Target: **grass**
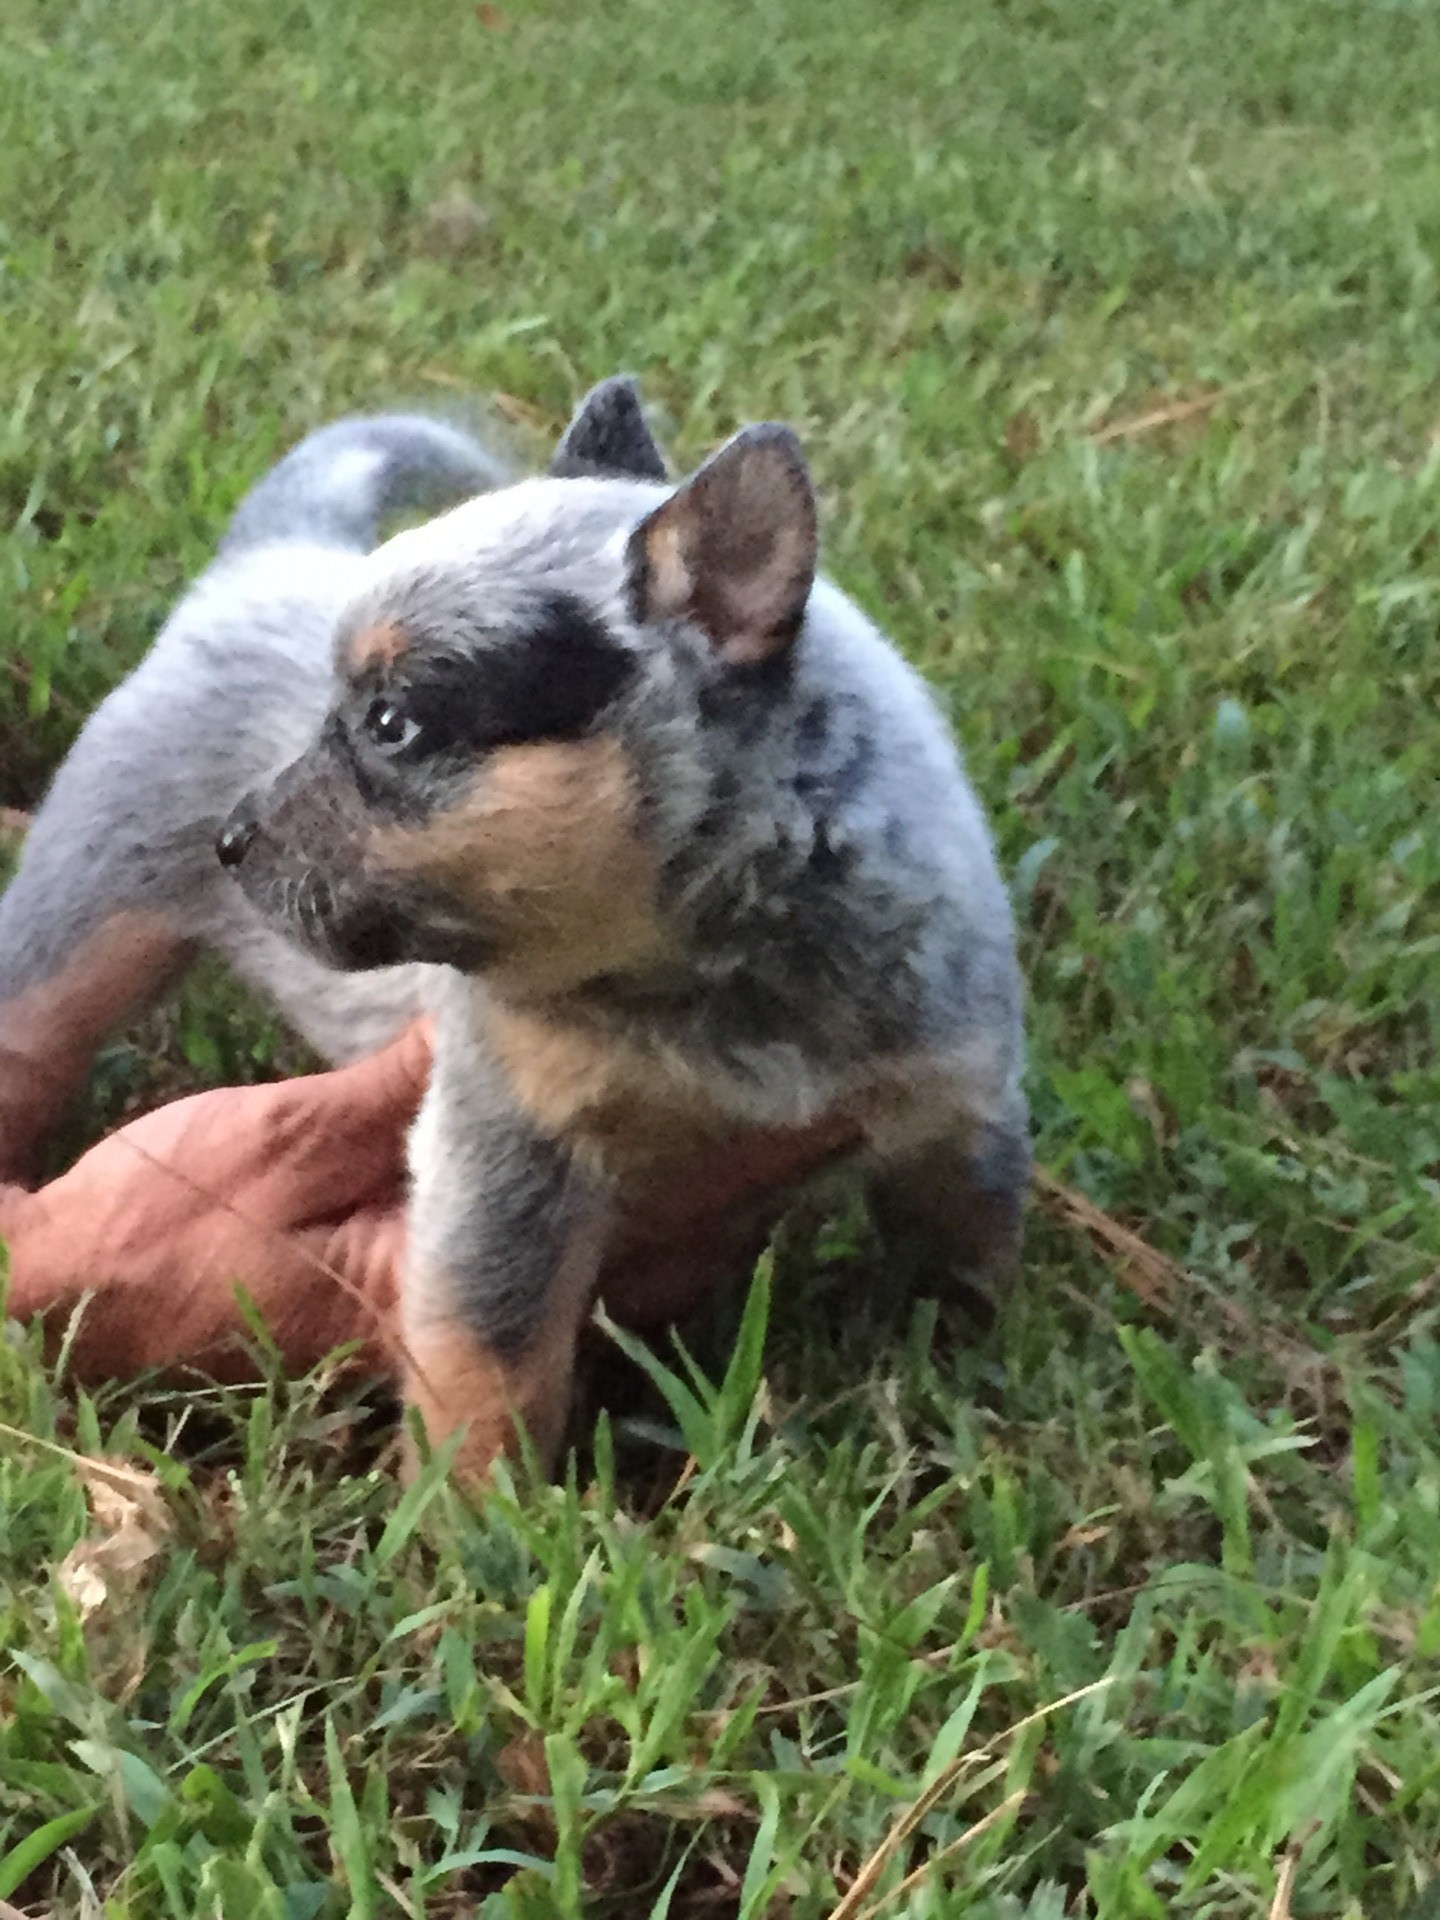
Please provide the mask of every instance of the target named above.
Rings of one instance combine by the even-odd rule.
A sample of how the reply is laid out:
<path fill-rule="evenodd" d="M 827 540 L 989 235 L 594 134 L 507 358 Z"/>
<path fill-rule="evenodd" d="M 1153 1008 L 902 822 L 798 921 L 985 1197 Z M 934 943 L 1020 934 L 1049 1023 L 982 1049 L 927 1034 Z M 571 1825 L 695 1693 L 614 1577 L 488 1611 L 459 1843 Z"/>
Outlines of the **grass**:
<path fill-rule="evenodd" d="M 0 1897 L 53 1916 L 697 1916 L 1424 1920 L 1440 1912 L 1440 1072 L 1437 1068 L 1440 378 L 1440 16 L 1419 1 L 899 0 L 869 10 L 822 0 L 426 7 L 394 0 L 156 0 L 142 8 L 10 0 L 0 87 L 0 807 L 27 805 L 90 703 L 137 656 L 246 484 L 303 428 L 352 406 L 496 395 L 520 447 L 540 447 L 591 378 L 636 368 L 687 462 L 745 417 L 795 421 L 825 489 L 829 565 L 946 691 L 1015 884 L 1032 992 L 1032 1088 L 1046 1167 L 1022 1299 L 990 1348 L 967 1352 L 886 1286 L 845 1213 L 782 1244 L 732 1348 L 650 1362 L 649 1396 L 610 1410 L 563 1486 L 512 1485 L 470 1513 L 434 1469 L 399 1497 L 384 1412 L 324 1374 L 251 1392 L 74 1391 L 15 1333 L 0 1357 Z M 266 1071 L 266 1032 L 212 989 L 192 995 L 162 1064 L 149 1041 L 111 1051 L 92 1126 L 159 1077 Z M 75 1567 L 107 1596 L 82 1618 Z"/>

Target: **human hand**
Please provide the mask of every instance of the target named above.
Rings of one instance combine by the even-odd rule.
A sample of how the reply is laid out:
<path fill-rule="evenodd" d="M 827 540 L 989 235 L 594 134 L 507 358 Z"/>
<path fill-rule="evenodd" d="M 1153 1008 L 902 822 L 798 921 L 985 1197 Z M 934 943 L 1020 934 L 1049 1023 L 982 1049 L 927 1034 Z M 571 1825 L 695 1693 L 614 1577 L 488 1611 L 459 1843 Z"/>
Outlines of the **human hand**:
<path fill-rule="evenodd" d="M 696 1153 L 694 1163 L 669 1163 L 624 1210 L 602 1267 L 600 1293 L 607 1310 L 618 1323 L 639 1332 L 650 1332 L 690 1313 L 719 1283 L 752 1270 L 793 1187 L 861 1145 L 860 1129 L 851 1117 L 841 1114 L 822 1117 L 802 1127 L 738 1130 L 731 1139 L 714 1142 Z"/>
<path fill-rule="evenodd" d="M 400 1341 L 397 1310 L 405 1249 L 404 1140 L 428 1078 L 432 1044 L 428 1026 L 418 1022 L 384 1052 L 350 1067 L 273 1084 L 214 1090 L 176 1102 L 127 1125 L 92 1148 L 69 1172 L 37 1193 L 0 1185 L 0 1236 L 10 1248 L 10 1314 L 23 1321 L 44 1313 L 57 1331 L 89 1293 L 69 1357 L 76 1376 L 89 1382 L 184 1364 L 230 1380 L 251 1374 L 237 1284 L 250 1293 L 289 1369 L 300 1372 L 339 1345 L 359 1342 L 362 1362 L 382 1371 L 395 1367 Z M 694 1170 L 672 1166 L 629 1214 L 604 1264 L 600 1290 L 616 1320 L 644 1330 L 684 1314 L 726 1273 L 751 1262 L 764 1243 L 768 1198 L 854 1141 L 849 1122 L 820 1122 L 810 1129 L 750 1134 L 709 1150 Z"/>
<path fill-rule="evenodd" d="M 428 1079 L 432 1041 L 427 1025 L 418 1022 L 385 1051 L 350 1067 L 278 1083 L 216 1090 L 189 1097 L 132 1122 L 94 1147 L 68 1173 L 36 1193 L 0 1187 L 0 1232 L 11 1248 L 10 1314 L 25 1320 L 43 1312 L 57 1326 L 91 1292 L 70 1352 L 71 1368 L 84 1380 L 120 1377 L 156 1366 L 193 1365 L 223 1379 L 249 1374 L 237 1284 L 251 1295 L 290 1367 L 303 1370 L 338 1345 L 358 1340 L 371 1364 L 389 1359 L 404 1246 L 404 1138 Z"/>

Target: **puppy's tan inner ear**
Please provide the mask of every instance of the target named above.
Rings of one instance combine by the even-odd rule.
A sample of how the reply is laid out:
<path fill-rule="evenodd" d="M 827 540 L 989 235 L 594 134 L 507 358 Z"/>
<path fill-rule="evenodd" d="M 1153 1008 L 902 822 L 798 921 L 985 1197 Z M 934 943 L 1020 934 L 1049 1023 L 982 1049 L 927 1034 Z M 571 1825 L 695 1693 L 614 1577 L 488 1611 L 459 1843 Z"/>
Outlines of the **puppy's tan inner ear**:
<path fill-rule="evenodd" d="M 768 426 L 744 430 L 635 530 L 630 546 L 635 613 L 642 620 L 684 618 L 702 627 L 723 657 L 737 664 L 755 664 L 785 651 L 797 635 L 814 580 L 819 551 L 815 498 L 797 439 L 784 427 Z"/>

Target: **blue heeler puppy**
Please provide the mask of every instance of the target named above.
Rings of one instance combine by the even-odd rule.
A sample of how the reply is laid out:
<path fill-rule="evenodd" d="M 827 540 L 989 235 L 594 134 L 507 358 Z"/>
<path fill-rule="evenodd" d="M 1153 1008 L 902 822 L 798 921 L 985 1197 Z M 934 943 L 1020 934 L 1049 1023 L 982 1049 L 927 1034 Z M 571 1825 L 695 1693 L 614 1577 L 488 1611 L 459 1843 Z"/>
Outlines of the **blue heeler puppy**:
<path fill-rule="evenodd" d="M 848 1140 L 873 1173 L 879 1220 L 919 1246 L 935 1287 L 987 1298 L 1015 1269 L 1030 1159 L 1022 1074 L 1022 1000 L 1010 913 L 985 824 L 947 728 L 919 677 L 817 566 L 816 500 L 796 436 L 776 424 L 745 428 L 679 487 L 671 484 L 629 381 L 609 381 L 582 403 L 546 477 L 506 484 L 485 451 L 451 429 L 413 418 L 344 422 L 306 440 L 244 501 L 218 555 L 137 672 L 99 709 L 60 771 L 0 911 L 0 1060 L 34 1112 L 61 1099 L 109 1024 L 155 991 L 196 946 L 217 947 L 332 1060 L 377 1047 L 421 1007 L 437 1022 L 435 1075 L 411 1140 L 410 1252 L 403 1297 L 410 1393 L 436 1440 L 465 1426 L 462 1466 L 478 1474 L 523 1424 L 547 1458 L 562 1440 L 575 1347 L 604 1259 L 659 1193 L 751 1135 L 794 1129 Z M 420 482 L 476 496 L 367 554 L 381 511 Z M 53 1038 L 39 1060 L 25 1043 L 42 1026 Z"/>

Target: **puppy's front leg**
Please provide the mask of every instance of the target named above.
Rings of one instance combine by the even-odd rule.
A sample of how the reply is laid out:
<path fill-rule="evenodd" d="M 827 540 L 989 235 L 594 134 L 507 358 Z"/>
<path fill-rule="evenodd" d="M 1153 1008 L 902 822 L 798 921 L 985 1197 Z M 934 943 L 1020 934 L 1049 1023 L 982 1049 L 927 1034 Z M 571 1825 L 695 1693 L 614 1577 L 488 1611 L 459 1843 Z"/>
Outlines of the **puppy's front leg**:
<path fill-rule="evenodd" d="M 479 1482 L 500 1454 L 516 1452 L 522 1427 L 548 1469 L 557 1459 L 570 1407 L 576 1342 L 594 1295 L 609 1213 L 606 1197 L 561 1143 L 544 1137 L 514 1103 L 498 1069 L 447 1035 L 439 1050 L 437 1074 L 412 1137 L 413 1198 L 402 1316 L 406 1402 L 420 1410 L 432 1445 L 463 1429 L 456 1471 L 469 1482 Z"/>

